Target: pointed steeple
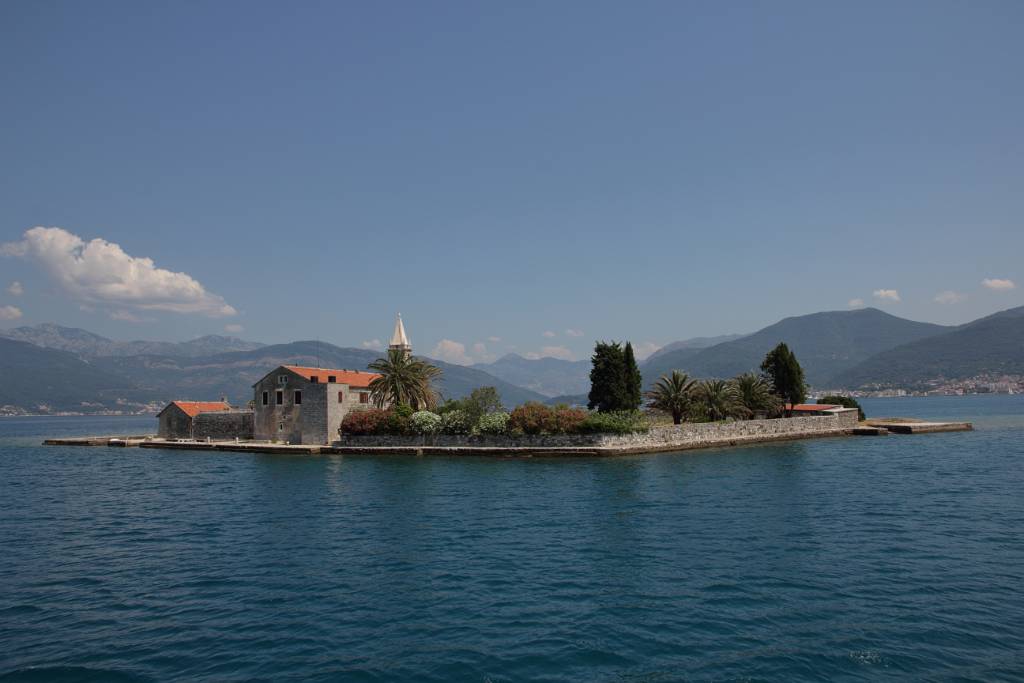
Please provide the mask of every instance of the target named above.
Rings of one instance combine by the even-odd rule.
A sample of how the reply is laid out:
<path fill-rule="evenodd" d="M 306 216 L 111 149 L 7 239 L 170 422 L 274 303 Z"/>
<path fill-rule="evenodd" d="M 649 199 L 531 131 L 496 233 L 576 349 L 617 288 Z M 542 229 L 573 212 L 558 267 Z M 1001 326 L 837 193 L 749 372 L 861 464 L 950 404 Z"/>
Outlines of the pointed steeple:
<path fill-rule="evenodd" d="M 393 334 L 390 343 L 389 348 L 395 350 L 402 350 L 407 356 L 412 354 L 412 348 L 405 331 L 404 325 L 400 313 L 398 313 Z"/>

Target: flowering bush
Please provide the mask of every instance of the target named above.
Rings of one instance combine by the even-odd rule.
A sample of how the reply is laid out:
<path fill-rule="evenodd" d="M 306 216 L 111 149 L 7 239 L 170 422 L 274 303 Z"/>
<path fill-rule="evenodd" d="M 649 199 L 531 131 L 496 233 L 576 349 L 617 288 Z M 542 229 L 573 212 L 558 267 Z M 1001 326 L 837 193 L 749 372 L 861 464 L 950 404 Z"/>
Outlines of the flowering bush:
<path fill-rule="evenodd" d="M 588 414 L 580 426 L 580 432 L 585 433 L 599 433 L 620 434 L 643 433 L 649 431 L 649 424 L 645 416 L 639 411 L 615 411 L 613 412 L 593 412 Z"/>
<path fill-rule="evenodd" d="M 509 414 L 504 412 L 495 412 L 482 415 L 480 418 L 476 429 L 480 434 L 493 435 L 503 435 L 508 432 L 509 418 Z"/>
<path fill-rule="evenodd" d="M 389 411 L 377 408 L 370 408 L 361 410 L 353 410 L 343 417 L 339 431 L 341 434 L 354 435 L 368 435 L 384 433 L 389 417 Z"/>
<path fill-rule="evenodd" d="M 416 412 L 411 415 L 410 422 L 411 429 L 414 433 L 422 435 L 429 435 L 438 433 L 442 427 L 442 417 L 430 411 L 423 410 Z"/>
<path fill-rule="evenodd" d="M 411 418 L 413 414 L 413 410 L 409 405 L 402 404 L 393 407 L 388 410 L 388 416 L 385 428 L 388 435 L 407 435 L 412 433 Z"/>
<path fill-rule="evenodd" d="M 469 434 L 473 426 L 469 416 L 464 410 L 456 409 L 447 412 L 441 416 L 441 431 L 445 434 L 460 435 L 465 434 Z"/>
<path fill-rule="evenodd" d="M 538 403 L 527 403 L 516 408 L 510 415 L 508 426 L 511 431 L 529 435 L 552 434 L 570 434 L 579 433 L 582 425 L 589 414 L 583 410 L 560 406 L 554 408 Z"/>
<path fill-rule="evenodd" d="M 552 411 L 551 422 L 549 429 L 549 433 L 556 434 L 573 434 L 580 433 L 583 423 L 587 420 L 588 416 L 587 411 L 563 406 L 558 406 Z"/>
<path fill-rule="evenodd" d="M 529 435 L 537 435 L 545 433 L 551 419 L 551 408 L 542 404 L 534 402 L 528 402 L 515 408 L 510 415 L 508 423 L 509 430 L 515 433 L 521 433 Z"/>

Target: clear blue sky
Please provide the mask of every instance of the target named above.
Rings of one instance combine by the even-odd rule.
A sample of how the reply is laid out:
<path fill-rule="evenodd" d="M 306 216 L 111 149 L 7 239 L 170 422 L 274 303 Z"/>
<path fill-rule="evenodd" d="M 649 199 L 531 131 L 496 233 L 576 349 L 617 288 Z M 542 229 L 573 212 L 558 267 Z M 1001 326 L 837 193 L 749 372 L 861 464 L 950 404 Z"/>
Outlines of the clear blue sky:
<path fill-rule="evenodd" d="M 416 351 L 429 353 L 442 339 L 463 344 L 469 357 L 544 352 L 585 357 L 595 337 L 661 343 L 696 335 L 751 331 L 785 316 L 847 308 L 854 299 L 912 319 L 956 323 L 1024 302 L 1024 3 L 1018 2 L 576 2 L 499 3 L 5 2 L 0 7 L 0 236 L 8 255 L 0 258 L 0 327 L 52 321 L 122 338 L 181 339 L 242 328 L 238 336 L 268 342 L 318 337 L 344 346 L 385 339 L 397 310 L 403 313 Z M 98 251 L 74 274 L 67 267 L 69 236 L 115 242 L 124 253 L 107 260 Z M 155 268 L 188 274 L 183 305 L 158 292 L 161 274 L 128 257 L 152 259 Z M 66 241 L 23 237 L 34 226 L 61 227 Z"/>

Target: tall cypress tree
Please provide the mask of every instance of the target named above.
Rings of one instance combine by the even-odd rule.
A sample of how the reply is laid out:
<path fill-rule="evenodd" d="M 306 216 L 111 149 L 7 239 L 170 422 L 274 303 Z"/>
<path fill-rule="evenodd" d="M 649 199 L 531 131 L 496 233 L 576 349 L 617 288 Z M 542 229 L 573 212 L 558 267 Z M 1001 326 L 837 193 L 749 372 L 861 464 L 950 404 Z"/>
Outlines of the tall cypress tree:
<path fill-rule="evenodd" d="M 761 369 L 765 379 L 769 381 L 773 388 L 773 392 L 789 404 L 794 405 L 805 401 L 807 389 L 802 368 L 793 353 L 785 343 L 780 343 L 766 355 L 761 365 Z M 787 416 L 791 415 L 791 411 L 787 411 Z"/>
<path fill-rule="evenodd" d="M 642 399 L 642 380 L 631 342 L 627 342 L 624 350 L 623 357 L 624 395 L 625 403 L 619 408 L 625 410 L 635 410 L 639 409 Z"/>
<path fill-rule="evenodd" d="M 591 388 L 588 398 L 588 408 L 604 412 L 618 410 L 626 403 L 625 390 L 625 374 L 624 353 L 620 344 L 616 342 L 597 342 L 592 360 L 592 369 L 590 374 Z"/>

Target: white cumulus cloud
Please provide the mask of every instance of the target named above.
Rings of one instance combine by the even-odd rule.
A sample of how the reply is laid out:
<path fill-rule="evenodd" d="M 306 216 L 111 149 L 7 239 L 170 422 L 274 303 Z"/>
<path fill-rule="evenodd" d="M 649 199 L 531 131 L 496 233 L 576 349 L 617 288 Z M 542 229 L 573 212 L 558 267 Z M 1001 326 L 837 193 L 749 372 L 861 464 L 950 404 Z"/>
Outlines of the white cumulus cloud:
<path fill-rule="evenodd" d="M 362 348 L 372 350 L 383 350 L 384 346 L 382 340 L 375 338 L 371 340 L 366 340 L 361 343 Z"/>
<path fill-rule="evenodd" d="M 24 289 L 22 285 L 19 281 L 14 281 L 6 288 L 8 293 L 13 296 L 20 296 L 24 293 Z"/>
<path fill-rule="evenodd" d="M 546 357 L 572 361 L 575 360 L 574 354 L 567 348 L 563 346 L 544 346 L 537 352 L 529 352 L 524 355 L 525 358 L 535 360 Z"/>
<path fill-rule="evenodd" d="M 580 330 L 571 328 L 565 330 L 565 335 L 572 337 L 582 337 L 584 334 L 584 332 Z"/>
<path fill-rule="evenodd" d="M 497 343 L 501 342 L 501 338 L 497 336 L 491 336 L 487 338 L 487 341 L 493 343 Z"/>
<path fill-rule="evenodd" d="M 896 302 L 900 302 L 901 300 L 900 296 L 897 290 L 893 289 L 878 289 L 873 292 L 873 296 L 881 300 L 887 300 Z"/>
<path fill-rule="evenodd" d="M 967 299 L 967 295 L 950 290 L 949 290 L 938 293 L 934 298 L 934 301 L 941 304 L 951 305 L 959 303 Z"/>
<path fill-rule="evenodd" d="M 1009 279 L 991 278 L 987 278 L 982 281 L 982 285 L 989 289 L 997 291 L 1006 291 L 1014 289 L 1016 286 L 1014 282 Z"/>
<path fill-rule="evenodd" d="M 543 336 L 547 338 L 553 338 L 557 336 L 558 335 L 554 332 L 549 330 L 544 332 L 543 331 Z"/>
<path fill-rule="evenodd" d="M 0 320 L 16 320 L 22 317 L 22 311 L 17 307 L 9 305 L 0 306 Z"/>
<path fill-rule="evenodd" d="M 634 345 L 634 355 L 639 360 L 644 360 L 661 348 L 661 345 L 653 342 L 642 342 Z"/>
<path fill-rule="evenodd" d="M 853 308 L 864 308 L 865 304 L 864 300 L 860 298 L 854 298 L 848 301 L 848 307 Z"/>
<path fill-rule="evenodd" d="M 466 348 L 464 344 L 453 340 L 445 339 L 441 339 L 432 350 L 430 356 L 439 360 L 461 365 L 468 365 L 473 362 L 466 352 Z"/>
<path fill-rule="evenodd" d="M 470 365 L 483 362 L 491 362 L 497 357 L 488 350 L 487 345 L 483 342 L 474 342 L 468 350 L 466 345 L 457 341 L 443 338 L 430 352 L 430 357 L 460 365 Z"/>
<path fill-rule="evenodd" d="M 237 334 L 243 332 L 245 328 L 239 324 L 229 324 L 224 326 L 225 332 L 233 334 Z"/>
<path fill-rule="evenodd" d="M 115 310 L 108 313 L 108 317 L 112 320 L 136 323 L 141 323 L 145 321 L 129 311 L 121 310 Z"/>
<path fill-rule="evenodd" d="M 151 258 L 130 256 L 117 244 L 98 238 L 87 241 L 61 228 L 34 227 L 24 233 L 22 241 L 0 245 L 0 252 L 6 255 L 26 258 L 36 263 L 71 296 L 80 302 L 217 317 L 233 316 L 238 312 L 220 296 L 207 291 L 200 283 L 186 273 L 157 268 Z"/>

